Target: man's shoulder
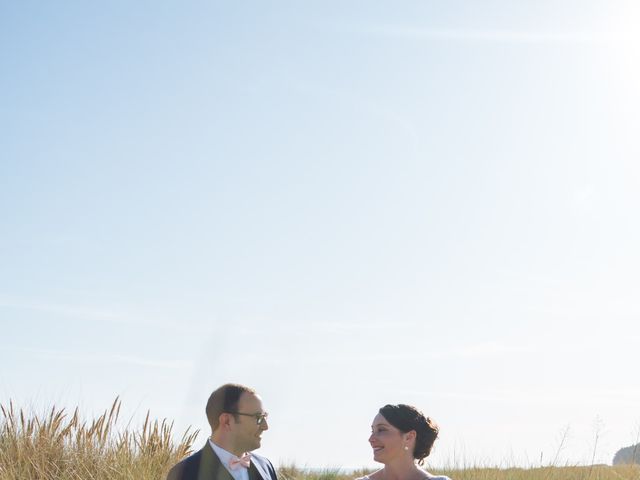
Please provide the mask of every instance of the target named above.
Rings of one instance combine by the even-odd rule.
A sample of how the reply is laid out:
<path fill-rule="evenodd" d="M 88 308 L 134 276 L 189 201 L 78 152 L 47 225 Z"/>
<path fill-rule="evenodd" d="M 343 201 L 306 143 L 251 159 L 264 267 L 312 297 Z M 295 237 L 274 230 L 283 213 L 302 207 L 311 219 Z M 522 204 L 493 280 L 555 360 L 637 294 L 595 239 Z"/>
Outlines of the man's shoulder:
<path fill-rule="evenodd" d="M 274 480 L 277 478 L 277 474 L 273 465 L 270 460 L 266 457 L 257 454 L 253 452 L 251 452 L 252 461 L 256 466 L 259 470 L 263 470 L 270 478 Z"/>
<path fill-rule="evenodd" d="M 254 452 L 251 452 L 251 457 L 255 462 L 260 463 L 267 465 L 272 465 L 270 460 L 268 458 L 258 454 Z"/>
<path fill-rule="evenodd" d="M 192 476 L 197 474 L 198 469 L 202 455 L 202 450 L 199 450 L 191 455 L 183 459 L 171 468 L 167 476 L 167 480 L 183 480 L 195 477 Z"/>

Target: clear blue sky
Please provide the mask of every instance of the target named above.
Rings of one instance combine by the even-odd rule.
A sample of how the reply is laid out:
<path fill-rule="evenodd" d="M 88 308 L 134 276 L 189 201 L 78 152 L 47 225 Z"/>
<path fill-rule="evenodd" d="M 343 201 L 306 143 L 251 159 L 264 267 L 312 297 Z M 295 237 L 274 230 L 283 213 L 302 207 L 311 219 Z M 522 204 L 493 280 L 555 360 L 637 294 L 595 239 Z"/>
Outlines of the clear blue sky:
<path fill-rule="evenodd" d="M 430 461 L 433 468 L 452 462 L 530 465 L 554 459 L 562 430 L 570 427 L 560 462 L 590 463 L 597 431 L 596 461 L 609 462 L 617 449 L 633 443 L 640 426 L 637 347 L 640 337 L 640 137 L 640 7 L 633 1 L 468 1 L 398 2 L 107 2 L 5 2 L 0 8 L 0 317 L 2 324 L 0 400 L 37 407 L 80 404 L 88 414 L 107 408 L 117 394 L 135 419 L 147 412 L 207 431 L 203 407 L 211 390 L 226 380 L 257 387 L 272 418 L 261 451 L 275 461 L 317 466 L 374 465 L 367 441 L 372 417 L 384 403 L 414 403 L 441 424 L 441 437 Z"/>

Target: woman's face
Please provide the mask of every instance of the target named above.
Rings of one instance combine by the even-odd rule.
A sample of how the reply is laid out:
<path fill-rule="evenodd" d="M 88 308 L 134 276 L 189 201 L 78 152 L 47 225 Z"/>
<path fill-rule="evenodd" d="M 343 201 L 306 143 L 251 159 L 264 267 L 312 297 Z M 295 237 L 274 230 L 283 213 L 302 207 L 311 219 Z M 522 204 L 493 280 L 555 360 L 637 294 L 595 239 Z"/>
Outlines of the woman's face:
<path fill-rule="evenodd" d="M 385 464 L 396 458 L 403 456 L 409 456 L 409 450 L 404 450 L 404 446 L 409 446 L 407 435 L 392 425 L 379 413 L 373 420 L 371 434 L 369 438 L 369 442 L 372 447 L 375 461 Z"/>

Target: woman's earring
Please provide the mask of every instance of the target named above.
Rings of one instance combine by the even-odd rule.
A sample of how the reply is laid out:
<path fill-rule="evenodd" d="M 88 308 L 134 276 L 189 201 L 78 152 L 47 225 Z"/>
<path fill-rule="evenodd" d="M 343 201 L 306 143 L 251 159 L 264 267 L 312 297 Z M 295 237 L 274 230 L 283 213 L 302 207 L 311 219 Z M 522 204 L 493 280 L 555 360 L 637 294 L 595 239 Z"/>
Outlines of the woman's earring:
<path fill-rule="evenodd" d="M 409 451 L 408 446 L 405 445 L 404 448 L 405 451 L 408 451 L 408 449 Z"/>

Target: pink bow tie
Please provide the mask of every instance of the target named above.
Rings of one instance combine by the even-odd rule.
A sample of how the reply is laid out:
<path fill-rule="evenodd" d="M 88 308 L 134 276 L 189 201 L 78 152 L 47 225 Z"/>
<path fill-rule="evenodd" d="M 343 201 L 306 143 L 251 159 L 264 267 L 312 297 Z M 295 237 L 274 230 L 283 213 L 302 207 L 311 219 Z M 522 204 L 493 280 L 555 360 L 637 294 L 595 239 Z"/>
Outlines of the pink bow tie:
<path fill-rule="evenodd" d="M 229 468 L 233 470 L 240 468 L 249 468 L 251 455 L 248 453 L 244 453 L 240 458 L 236 457 L 232 458 L 229 462 Z"/>

